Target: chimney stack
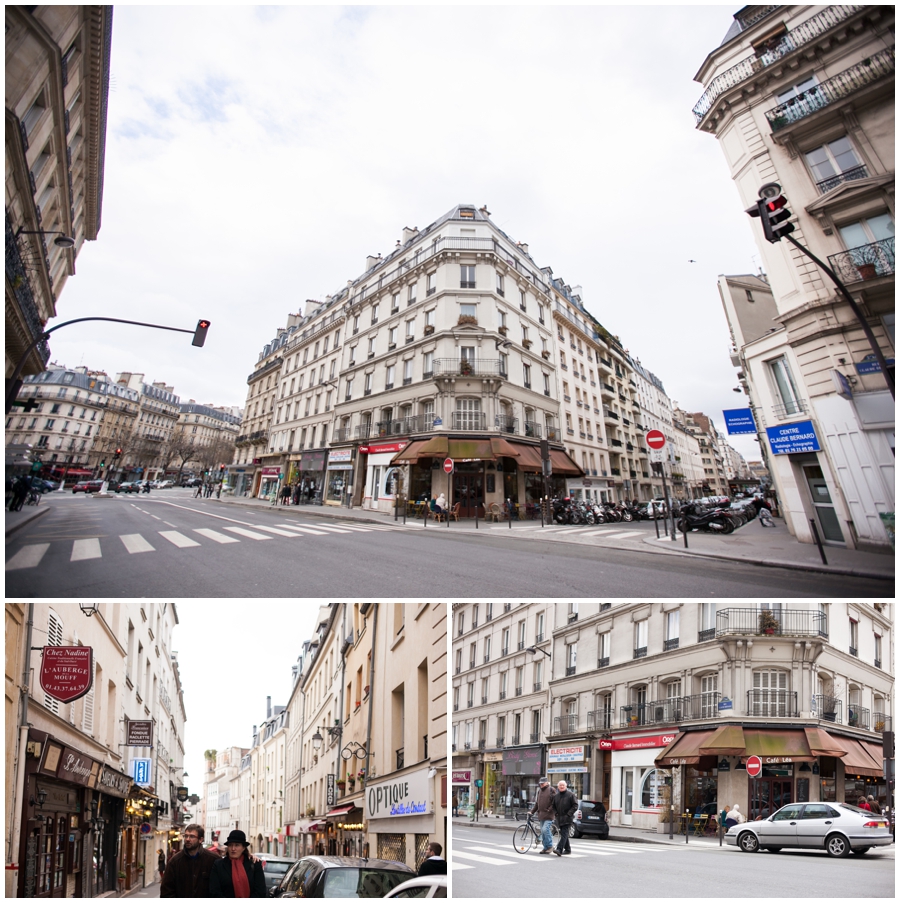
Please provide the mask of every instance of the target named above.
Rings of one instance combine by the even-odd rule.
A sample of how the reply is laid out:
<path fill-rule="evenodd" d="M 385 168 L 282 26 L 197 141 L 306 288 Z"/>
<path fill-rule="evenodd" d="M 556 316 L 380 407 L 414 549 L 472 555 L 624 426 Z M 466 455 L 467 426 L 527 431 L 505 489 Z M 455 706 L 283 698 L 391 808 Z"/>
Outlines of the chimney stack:
<path fill-rule="evenodd" d="M 418 227 L 404 227 L 402 231 L 402 244 L 405 245 L 411 240 L 417 236 L 418 232 Z"/>
<path fill-rule="evenodd" d="M 267 696 L 267 706 L 266 704 L 267 712 L 267 721 L 271 716 L 272 711 L 271 704 L 271 696 Z"/>

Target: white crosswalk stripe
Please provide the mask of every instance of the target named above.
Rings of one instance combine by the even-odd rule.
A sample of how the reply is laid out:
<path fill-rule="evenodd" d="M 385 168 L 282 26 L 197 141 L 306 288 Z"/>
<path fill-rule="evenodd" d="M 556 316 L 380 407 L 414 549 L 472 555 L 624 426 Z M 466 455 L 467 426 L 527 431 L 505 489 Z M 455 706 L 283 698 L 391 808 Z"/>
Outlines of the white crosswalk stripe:
<path fill-rule="evenodd" d="M 75 561 L 92 559 L 102 557 L 99 540 L 100 539 L 94 538 L 74 540 L 70 561 Z"/>
<path fill-rule="evenodd" d="M 329 532 L 340 533 L 351 533 L 354 532 L 343 527 L 340 528 L 329 525 L 328 526 L 317 524 L 315 528 Z"/>
<path fill-rule="evenodd" d="M 140 534 L 123 534 L 120 538 L 126 549 L 131 554 L 154 551 L 156 549 Z"/>
<path fill-rule="evenodd" d="M 180 548 L 196 547 L 201 545 L 192 539 L 176 531 L 159 531 L 159 535 L 167 540 L 174 545 Z"/>
<path fill-rule="evenodd" d="M 261 530 L 274 535 L 292 537 L 296 538 L 297 534 L 283 529 L 257 524 L 253 526 L 256 529 Z"/>
<path fill-rule="evenodd" d="M 38 544 L 26 545 L 15 554 L 10 559 L 6 564 L 6 571 L 35 567 L 38 565 L 50 546 L 50 542 Z"/>
<path fill-rule="evenodd" d="M 327 535 L 326 532 L 305 526 L 297 525 L 280 524 L 278 525 L 294 531 L 300 534 L 315 535 Z"/>
<path fill-rule="evenodd" d="M 208 528 L 195 528 L 194 532 L 209 539 L 221 544 L 234 543 L 240 542 L 240 540 Z"/>
<path fill-rule="evenodd" d="M 269 540 L 271 537 L 239 527 L 229 526 L 224 528 L 226 530 L 242 536 L 256 540 Z"/>
<path fill-rule="evenodd" d="M 454 848 L 452 855 L 457 859 L 471 860 L 487 864 L 506 866 L 514 864 L 512 862 L 502 859 L 469 853 L 464 852 Z"/>

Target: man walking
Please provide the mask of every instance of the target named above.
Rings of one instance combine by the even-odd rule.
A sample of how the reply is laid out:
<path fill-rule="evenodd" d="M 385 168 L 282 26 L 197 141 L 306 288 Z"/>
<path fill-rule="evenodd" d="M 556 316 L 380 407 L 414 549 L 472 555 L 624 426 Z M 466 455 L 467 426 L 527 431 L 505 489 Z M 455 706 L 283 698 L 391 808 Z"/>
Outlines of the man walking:
<path fill-rule="evenodd" d="M 433 875 L 447 875 L 447 865 L 446 860 L 442 858 L 442 844 L 433 841 L 427 847 L 425 853 L 426 857 L 420 866 L 418 872 L 418 876 Z"/>
<path fill-rule="evenodd" d="M 549 783 L 547 777 L 542 776 L 539 781 L 539 790 L 536 796 L 534 807 L 530 810 L 531 814 L 537 814 L 541 827 L 541 835 L 543 847 L 540 854 L 550 854 L 553 850 L 551 828 L 555 814 L 553 802 L 557 794 Z"/>
<path fill-rule="evenodd" d="M 220 859 L 217 855 L 203 848 L 204 829 L 200 825 L 192 824 L 185 827 L 182 835 L 183 841 L 183 849 L 172 857 L 165 869 L 160 890 L 160 897 L 197 898 L 209 898 L 209 881 L 212 867 Z"/>
<path fill-rule="evenodd" d="M 569 832 L 574 819 L 574 815 L 578 808 L 578 802 L 573 793 L 567 789 L 567 781 L 561 780 L 556 787 L 558 791 L 552 802 L 552 806 L 556 814 L 560 832 L 560 838 L 555 853 L 559 856 L 572 853 L 569 842 Z"/>

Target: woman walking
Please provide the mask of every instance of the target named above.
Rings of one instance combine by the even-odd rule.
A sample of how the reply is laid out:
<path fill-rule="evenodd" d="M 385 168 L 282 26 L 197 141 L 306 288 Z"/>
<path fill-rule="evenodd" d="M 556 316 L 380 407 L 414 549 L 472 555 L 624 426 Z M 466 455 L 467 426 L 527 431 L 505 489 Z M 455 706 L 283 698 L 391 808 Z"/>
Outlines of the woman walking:
<path fill-rule="evenodd" d="M 249 844 L 243 831 L 232 830 L 225 843 L 227 855 L 214 864 L 210 874 L 209 887 L 209 897 L 267 897 L 267 891 L 261 861 L 253 862 L 248 851 Z"/>

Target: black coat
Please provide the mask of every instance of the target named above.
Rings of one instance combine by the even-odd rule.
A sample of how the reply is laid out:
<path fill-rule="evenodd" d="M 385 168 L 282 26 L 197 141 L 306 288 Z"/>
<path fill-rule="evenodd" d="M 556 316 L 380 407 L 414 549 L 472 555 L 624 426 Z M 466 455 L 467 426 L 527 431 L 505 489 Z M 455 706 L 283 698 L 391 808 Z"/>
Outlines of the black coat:
<path fill-rule="evenodd" d="M 444 859 L 431 857 L 423 861 L 418 871 L 418 876 L 437 875 L 447 875 L 447 863 Z"/>
<path fill-rule="evenodd" d="M 560 827 L 571 824 L 574 820 L 574 815 L 578 808 L 578 802 L 573 792 L 567 789 L 554 797 L 551 804 L 557 815 L 557 820 Z"/>
<path fill-rule="evenodd" d="M 210 875 L 212 868 L 220 858 L 215 854 L 202 848 L 196 857 L 189 857 L 185 851 L 178 851 L 169 861 L 166 867 L 160 890 L 160 898 L 205 898 L 209 896 Z"/>
<path fill-rule="evenodd" d="M 232 875 L 231 859 L 227 856 L 214 864 L 210 875 L 209 886 L 209 897 L 235 897 Z M 254 864 L 246 854 L 242 860 L 247 875 L 250 888 L 250 897 L 267 897 L 267 889 L 262 864 L 258 861 Z"/>

